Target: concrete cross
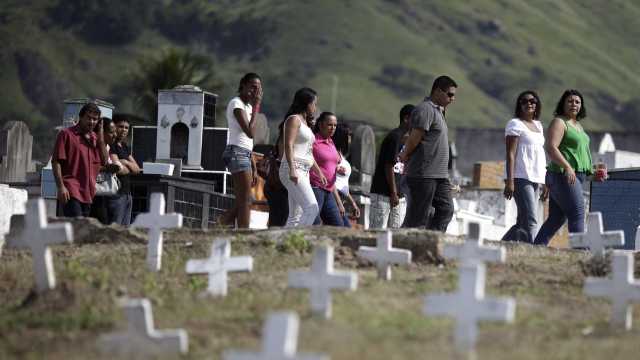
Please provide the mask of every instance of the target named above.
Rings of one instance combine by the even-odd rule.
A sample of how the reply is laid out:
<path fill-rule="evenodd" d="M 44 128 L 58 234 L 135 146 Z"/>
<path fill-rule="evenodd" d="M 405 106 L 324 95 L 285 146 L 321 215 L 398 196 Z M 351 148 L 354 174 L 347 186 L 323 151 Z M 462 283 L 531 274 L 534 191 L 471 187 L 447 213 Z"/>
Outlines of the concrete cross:
<path fill-rule="evenodd" d="M 26 215 L 24 217 L 24 228 L 21 233 L 16 236 L 13 243 L 16 248 L 27 248 L 31 250 L 33 266 L 37 292 L 43 292 L 55 288 L 56 282 L 51 250 L 48 245 L 67 243 L 73 243 L 73 230 L 71 224 L 67 223 L 62 223 L 49 225 L 47 219 L 45 204 L 43 199 L 39 198 L 30 200 L 27 203 Z"/>
<path fill-rule="evenodd" d="M 462 245 L 456 244 L 445 244 L 443 251 L 443 256 L 448 259 L 458 259 L 461 264 L 465 264 L 472 265 L 477 263 L 494 262 L 504 263 L 506 258 L 506 251 L 504 247 L 497 247 L 484 245 L 484 241 L 480 236 L 479 224 L 475 223 L 469 223 L 469 234 Z"/>
<path fill-rule="evenodd" d="M 248 271 L 252 271 L 253 263 L 253 258 L 249 256 L 235 257 L 230 257 L 231 253 L 231 247 L 229 239 L 218 239 L 213 242 L 209 258 L 205 259 L 189 260 L 186 265 L 186 272 L 190 274 L 209 274 L 209 279 L 206 293 L 215 296 L 226 296 L 228 287 L 227 283 L 228 277 L 227 272 Z"/>
<path fill-rule="evenodd" d="M 588 277 L 583 288 L 586 295 L 594 297 L 602 297 L 610 299 L 612 302 L 611 326 L 616 326 L 623 325 L 626 330 L 630 330 L 632 326 L 632 307 L 631 303 L 640 303 L 640 281 L 634 281 L 634 260 L 632 252 L 618 251 L 614 251 L 612 257 L 612 268 L 611 277 L 607 279 Z"/>
<path fill-rule="evenodd" d="M 331 289 L 341 289 L 353 291 L 357 289 L 357 274 L 354 272 L 339 272 L 334 270 L 334 250 L 332 246 L 320 246 L 315 248 L 310 272 L 296 271 L 289 271 L 288 284 L 290 288 L 304 288 L 310 290 L 311 309 L 314 314 L 319 315 L 327 319 L 331 317 L 332 309 Z"/>
<path fill-rule="evenodd" d="M 161 264 L 163 248 L 163 230 L 171 228 L 178 228 L 182 227 L 182 215 L 175 213 L 165 215 L 165 203 L 164 194 L 160 193 L 151 193 L 149 213 L 139 214 L 132 225 L 132 227 L 149 228 L 148 239 L 148 249 L 146 261 L 148 266 L 151 271 L 159 271 L 161 268 Z"/>
<path fill-rule="evenodd" d="M 478 321 L 483 320 L 505 321 L 509 323 L 514 322 L 516 304 L 514 299 L 509 298 L 485 299 L 485 283 L 486 269 L 484 264 L 476 264 L 474 265 L 461 265 L 459 269 L 459 278 L 458 289 L 456 293 L 431 295 L 426 296 L 424 306 L 425 315 L 450 316 L 456 318 L 456 325 L 454 338 L 457 349 L 463 351 L 473 350 L 477 341 L 478 331 Z"/>
<path fill-rule="evenodd" d="M 116 332 L 100 336 L 99 343 L 102 351 L 110 353 L 144 355 L 165 355 L 169 353 L 174 354 L 185 354 L 188 350 L 188 336 L 184 329 L 164 330 L 155 330 L 150 300 L 144 298 L 142 299 L 130 299 L 124 302 L 122 306 L 124 308 L 128 323 L 126 331 L 120 332 Z"/>
<path fill-rule="evenodd" d="M 623 230 L 609 231 L 604 232 L 603 227 L 602 214 L 599 212 L 592 212 L 588 214 L 587 227 L 586 232 L 580 233 L 570 233 L 569 236 L 570 245 L 574 248 L 588 248 L 594 257 L 604 257 L 605 253 L 607 247 L 620 246 L 624 246 L 624 234 Z"/>
<path fill-rule="evenodd" d="M 263 335 L 262 350 L 258 353 L 253 353 L 241 351 L 228 351 L 223 354 L 223 360 L 328 360 L 329 358 L 323 355 L 309 354 L 296 355 L 299 324 L 299 318 L 294 312 L 277 312 L 269 315 L 263 329 Z"/>
<path fill-rule="evenodd" d="M 360 246 L 357 253 L 360 256 L 372 262 L 376 263 L 379 279 L 387 280 L 391 280 L 391 264 L 407 264 L 411 263 L 412 252 L 408 250 L 393 248 L 392 245 L 392 235 L 391 231 L 386 231 L 378 236 L 377 239 L 376 247 Z"/>

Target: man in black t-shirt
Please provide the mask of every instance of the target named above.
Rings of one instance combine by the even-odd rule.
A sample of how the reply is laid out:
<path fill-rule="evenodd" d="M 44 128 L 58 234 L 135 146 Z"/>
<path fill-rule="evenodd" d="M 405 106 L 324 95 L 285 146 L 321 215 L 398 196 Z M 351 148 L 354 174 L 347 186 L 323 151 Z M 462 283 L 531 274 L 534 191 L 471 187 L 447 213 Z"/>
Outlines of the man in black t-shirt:
<path fill-rule="evenodd" d="M 136 174 L 140 173 L 140 169 L 137 163 L 131 154 L 131 152 L 126 142 L 130 126 L 129 121 L 125 118 L 119 118 L 114 121 L 116 128 L 116 139 L 110 150 L 110 154 L 115 154 L 123 166 L 128 170 L 128 174 L 122 175 L 118 175 L 121 185 L 118 193 L 115 197 L 110 197 L 107 204 L 109 217 L 109 223 L 115 223 L 128 226 L 131 222 L 132 198 L 130 188 L 129 174 Z"/>
<path fill-rule="evenodd" d="M 387 134 L 382 143 L 370 191 L 371 199 L 370 228 L 400 228 L 403 222 L 406 211 L 406 200 L 402 190 L 400 188 L 400 181 L 402 174 L 402 168 L 403 164 L 398 162 L 397 156 L 403 145 L 403 139 L 405 135 L 409 130 L 409 119 L 411 114 L 414 109 L 413 105 L 408 104 L 403 106 L 399 114 L 400 122 L 398 127 Z"/>

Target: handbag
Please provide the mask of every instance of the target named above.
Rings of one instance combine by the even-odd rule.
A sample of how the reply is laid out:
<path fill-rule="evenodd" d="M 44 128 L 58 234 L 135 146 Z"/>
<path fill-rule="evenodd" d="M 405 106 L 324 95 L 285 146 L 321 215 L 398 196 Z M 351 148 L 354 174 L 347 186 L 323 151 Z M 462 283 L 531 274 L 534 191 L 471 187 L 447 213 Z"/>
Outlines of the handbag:
<path fill-rule="evenodd" d="M 99 172 L 96 181 L 96 196 L 115 196 L 120 188 L 121 184 L 115 173 L 106 172 L 102 171 L 104 172 Z"/>

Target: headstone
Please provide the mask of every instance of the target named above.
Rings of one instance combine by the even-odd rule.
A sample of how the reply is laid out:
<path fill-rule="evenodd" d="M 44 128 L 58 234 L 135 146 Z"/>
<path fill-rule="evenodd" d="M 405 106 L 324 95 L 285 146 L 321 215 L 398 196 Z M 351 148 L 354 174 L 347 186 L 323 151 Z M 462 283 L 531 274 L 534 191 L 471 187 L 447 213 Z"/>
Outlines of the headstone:
<path fill-rule="evenodd" d="M 24 228 L 20 234 L 13 239 L 11 245 L 18 248 L 26 248 L 30 249 L 32 254 L 33 268 L 36 281 L 36 291 L 43 292 L 55 288 L 56 282 L 50 245 L 69 243 L 73 242 L 73 233 L 71 224 L 67 223 L 61 223 L 49 225 L 47 221 L 45 205 L 43 198 L 29 200 L 27 204 L 27 213 L 24 218 L 25 224 Z"/>
<path fill-rule="evenodd" d="M 109 353 L 124 354 L 142 356 L 165 356 L 168 354 L 185 354 L 188 350 L 188 336 L 184 329 L 164 330 L 155 330 L 154 323 L 150 300 L 146 299 L 129 299 L 122 306 L 124 309 L 127 319 L 127 329 L 122 332 L 115 332 L 101 336 L 99 340 L 99 345 L 102 351 Z"/>
<path fill-rule="evenodd" d="M 164 194 L 160 193 L 152 193 L 150 201 L 149 213 L 139 214 L 131 226 L 134 227 L 145 228 L 149 230 L 148 237 L 148 249 L 146 262 L 151 271 L 159 271 L 161 267 L 162 254 L 163 250 L 163 231 L 166 229 L 182 227 L 182 215 L 177 213 L 165 214 L 165 203 Z"/>
<path fill-rule="evenodd" d="M 311 309 L 314 314 L 319 315 L 327 319 L 331 317 L 332 311 L 332 304 L 331 289 L 356 291 L 357 285 L 357 274 L 354 272 L 340 272 L 334 270 L 334 250 L 332 246 L 317 246 L 314 251 L 311 269 L 309 272 L 297 271 L 289 271 L 288 284 L 290 288 L 302 288 L 310 290 Z"/>
<path fill-rule="evenodd" d="M 270 144 L 270 130 L 268 122 L 266 115 L 262 113 L 258 113 L 255 118 L 256 126 L 254 135 L 253 139 L 254 141 L 254 145 L 265 144 Z"/>
<path fill-rule="evenodd" d="M 305 354 L 297 355 L 297 344 L 299 325 L 299 318 L 294 312 L 277 312 L 269 315 L 263 329 L 263 336 L 262 349 L 259 353 L 255 353 L 242 351 L 226 351 L 223 355 L 223 360 L 322 360 L 329 360 L 328 356 L 312 354 Z"/>
<path fill-rule="evenodd" d="M 470 265 L 479 263 L 483 263 L 486 261 L 504 263 L 506 258 L 506 251 L 504 247 L 496 247 L 484 245 L 483 239 L 480 236 L 480 225 L 477 223 L 469 223 L 469 234 L 462 245 L 454 244 L 445 244 L 443 251 L 443 256 L 448 259 L 455 259 L 459 260 L 461 264 Z"/>
<path fill-rule="evenodd" d="M 378 278 L 385 280 L 391 280 L 391 264 L 407 264 L 411 263 L 411 251 L 392 247 L 392 234 L 390 230 L 378 235 L 377 240 L 376 247 L 361 246 L 358 251 L 358 255 L 375 263 L 377 267 L 378 274 Z"/>
<path fill-rule="evenodd" d="M 2 250 L 5 243 L 5 236 L 11 229 L 11 218 L 20 214 L 24 214 L 26 210 L 26 205 L 28 194 L 26 190 L 12 188 L 5 184 L 0 184 L 0 209 L 0 257 L 2 254 Z"/>
<path fill-rule="evenodd" d="M 623 325 L 626 330 L 630 330 L 632 326 L 632 303 L 640 303 L 640 281 L 634 281 L 634 263 L 633 252 L 618 251 L 614 251 L 612 256 L 611 277 L 607 279 L 588 277 L 585 282 L 584 291 L 586 295 L 594 297 L 602 297 L 610 299 L 612 302 L 611 326 L 617 326 Z"/>
<path fill-rule="evenodd" d="M 375 170 L 376 160 L 375 148 L 376 148 L 375 134 L 370 125 L 358 125 L 353 131 L 353 137 L 351 147 L 351 165 L 353 169 L 351 177 L 352 181 L 350 183 L 354 185 L 363 191 L 369 191 L 373 174 Z"/>
<path fill-rule="evenodd" d="M 76 98 L 72 99 L 64 99 L 64 112 L 63 116 L 62 127 L 65 128 L 73 126 L 78 123 L 79 116 L 79 112 L 83 106 L 90 102 L 95 103 L 101 111 L 101 117 L 113 118 L 113 111 L 115 108 L 113 104 L 98 99 L 82 98 Z"/>
<path fill-rule="evenodd" d="M 30 133 L 28 126 L 24 122 L 18 121 L 9 121 L 4 125 L 0 131 L 0 182 L 25 182 L 27 179 L 27 172 L 35 172 L 35 167 L 32 161 L 32 149 L 33 137 Z"/>
<path fill-rule="evenodd" d="M 202 170 L 203 130 L 207 127 L 215 126 L 215 111 L 217 95 L 209 93 L 194 85 L 181 85 L 169 90 L 158 90 L 157 134 L 155 159 L 184 158 L 183 169 Z"/>
<path fill-rule="evenodd" d="M 485 283 L 486 269 L 484 264 L 476 264 L 474 265 L 461 265 L 459 269 L 459 279 L 457 292 L 450 294 L 427 295 L 425 299 L 424 314 L 429 315 L 454 317 L 456 321 L 454 339 L 456 349 L 463 351 L 473 350 L 477 341 L 478 331 L 478 322 L 482 320 L 488 320 L 505 321 L 509 323 L 514 322 L 516 304 L 514 299 L 508 298 L 485 298 Z"/>
<path fill-rule="evenodd" d="M 186 272 L 189 274 L 208 274 L 209 278 L 208 285 L 206 293 L 214 296 L 227 296 L 227 272 L 252 271 L 253 263 L 253 258 L 249 256 L 235 257 L 230 257 L 231 253 L 231 247 L 229 239 L 218 239 L 213 242 L 210 257 L 206 259 L 189 260 L 186 265 Z"/>
<path fill-rule="evenodd" d="M 592 212 L 588 214 L 586 232 L 582 233 L 570 233 L 569 236 L 570 245 L 574 248 L 588 248 L 594 257 L 604 257 L 606 248 L 611 247 L 624 245 L 624 234 L 623 230 L 609 231 L 604 232 L 603 227 L 602 214 L 599 212 Z"/>

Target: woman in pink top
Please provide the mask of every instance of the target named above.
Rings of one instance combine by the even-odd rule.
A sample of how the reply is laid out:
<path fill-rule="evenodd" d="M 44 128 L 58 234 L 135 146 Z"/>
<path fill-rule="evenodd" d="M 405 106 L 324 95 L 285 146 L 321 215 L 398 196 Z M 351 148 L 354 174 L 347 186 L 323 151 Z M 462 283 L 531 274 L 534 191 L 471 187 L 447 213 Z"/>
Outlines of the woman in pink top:
<path fill-rule="evenodd" d="M 337 125 L 337 117 L 332 112 L 323 112 L 316 121 L 315 132 L 315 140 L 313 146 L 313 154 L 315 162 L 322 172 L 326 179 L 326 184 L 322 183 L 320 178 L 313 171 L 310 175 L 310 182 L 319 207 L 319 213 L 315 220 L 314 224 L 321 224 L 321 220 L 324 225 L 339 226 L 344 226 L 343 218 L 345 211 L 337 190 L 335 185 L 336 179 L 336 171 L 337 167 L 340 162 L 340 156 L 333 142 L 332 137 L 335 132 Z"/>

